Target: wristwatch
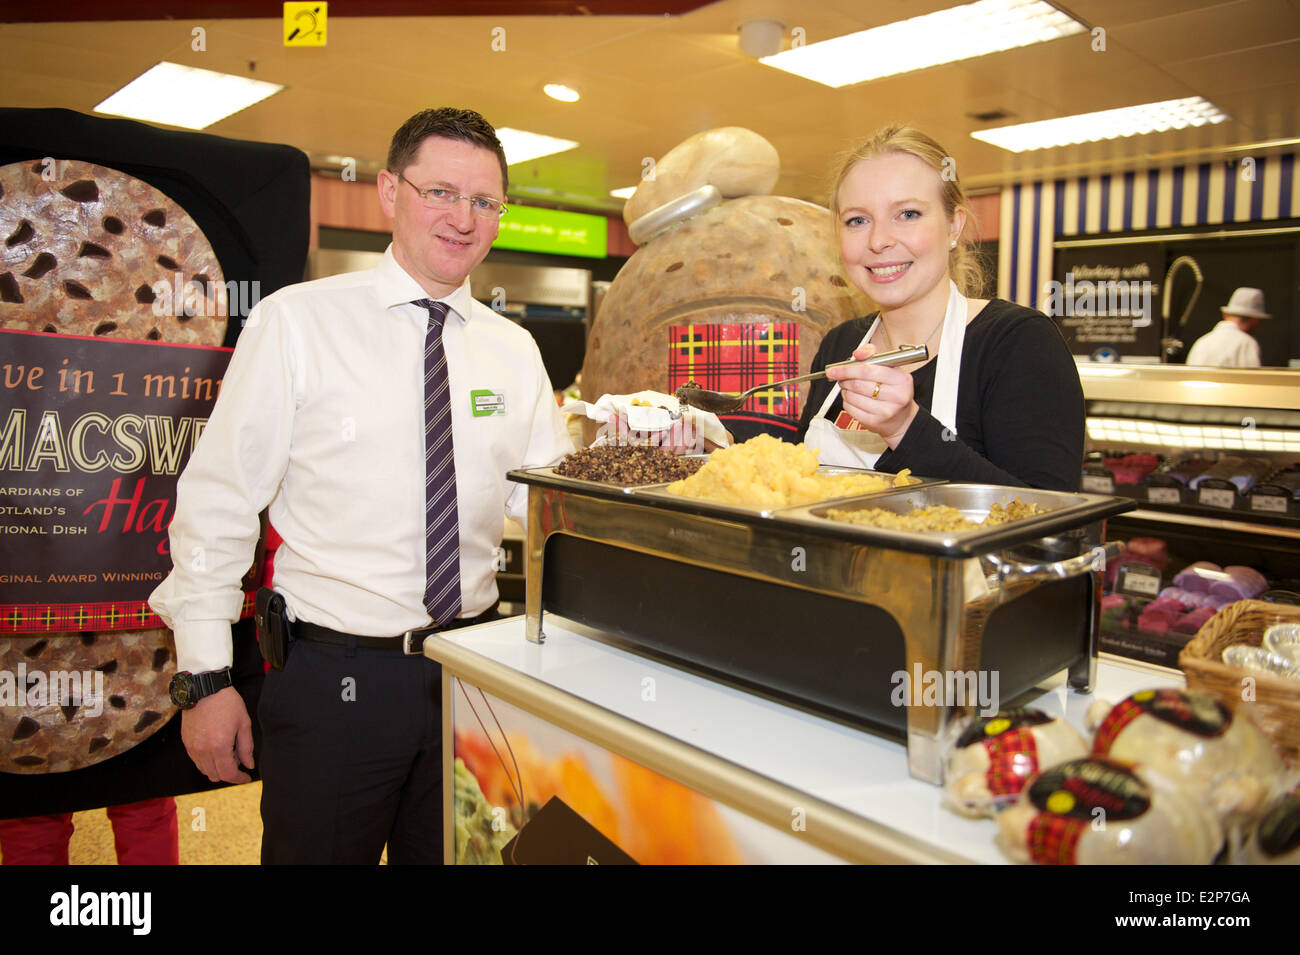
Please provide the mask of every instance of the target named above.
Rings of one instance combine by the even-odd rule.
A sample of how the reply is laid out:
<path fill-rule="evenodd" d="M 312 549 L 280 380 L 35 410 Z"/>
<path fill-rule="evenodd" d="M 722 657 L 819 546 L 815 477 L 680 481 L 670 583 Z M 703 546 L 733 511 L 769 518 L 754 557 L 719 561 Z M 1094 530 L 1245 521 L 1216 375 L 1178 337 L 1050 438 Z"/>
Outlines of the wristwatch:
<path fill-rule="evenodd" d="M 178 672 L 169 683 L 169 694 L 172 701 L 179 709 L 186 710 L 193 708 L 198 701 L 219 691 L 233 685 L 230 667 L 225 669 L 194 674 L 187 671 Z"/>

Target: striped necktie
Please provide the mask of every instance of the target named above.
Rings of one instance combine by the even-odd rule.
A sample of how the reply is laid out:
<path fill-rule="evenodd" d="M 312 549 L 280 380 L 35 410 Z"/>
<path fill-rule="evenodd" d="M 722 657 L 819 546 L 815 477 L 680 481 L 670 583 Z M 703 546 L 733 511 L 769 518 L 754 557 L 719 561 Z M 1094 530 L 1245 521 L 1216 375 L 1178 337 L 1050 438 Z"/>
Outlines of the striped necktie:
<path fill-rule="evenodd" d="M 424 606 L 436 624 L 442 626 L 455 619 L 461 608 L 458 516 L 452 419 L 446 358 L 442 340 L 442 332 L 448 309 L 448 304 L 425 299 L 413 302 L 429 312 L 424 358 L 424 399 L 426 471 L 426 582 Z"/>

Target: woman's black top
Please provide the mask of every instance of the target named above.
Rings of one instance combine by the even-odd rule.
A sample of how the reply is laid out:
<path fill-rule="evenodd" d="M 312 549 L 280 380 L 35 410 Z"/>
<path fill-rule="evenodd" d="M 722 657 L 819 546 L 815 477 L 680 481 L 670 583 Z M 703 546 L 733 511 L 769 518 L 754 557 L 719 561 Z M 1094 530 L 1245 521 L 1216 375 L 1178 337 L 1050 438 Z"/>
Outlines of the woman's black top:
<path fill-rule="evenodd" d="M 1075 362 L 1054 322 L 1043 313 L 995 298 L 967 325 L 960 369 L 955 436 L 930 414 L 937 363 L 933 360 L 912 373 L 918 413 L 897 448 L 883 452 L 876 469 L 893 473 L 909 467 L 915 475 L 959 481 L 1078 491 L 1084 453 L 1085 415 L 1083 394 Z M 829 363 L 849 358 L 869 328 L 874 316 L 847 321 L 826 334 L 810 368 L 819 371 Z M 834 383 L 824 379 L 812 382 L 800 424 L 800 441 Z M 844 407 L 839 394 L 826 416 L 833 422 Z"/>

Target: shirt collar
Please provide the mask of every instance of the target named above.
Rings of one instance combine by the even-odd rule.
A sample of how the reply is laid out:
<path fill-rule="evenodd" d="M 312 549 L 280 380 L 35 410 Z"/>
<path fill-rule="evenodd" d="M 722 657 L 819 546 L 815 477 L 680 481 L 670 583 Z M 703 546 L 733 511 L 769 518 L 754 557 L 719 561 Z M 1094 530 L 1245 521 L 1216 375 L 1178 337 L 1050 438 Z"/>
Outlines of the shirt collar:
<path fill-rule="evenodd" d="M 386 308 L 412 303 L 417 300 L 429 298 L 428 294 L 396 261 L 390 244 L 375 269 L 376 289 L 382 306 Z M 467 323 L 471 314 L 472 298 L 468 276 L 461 285 L 450 294 L 435 300 L 445 302 L 451 311 Z"/>

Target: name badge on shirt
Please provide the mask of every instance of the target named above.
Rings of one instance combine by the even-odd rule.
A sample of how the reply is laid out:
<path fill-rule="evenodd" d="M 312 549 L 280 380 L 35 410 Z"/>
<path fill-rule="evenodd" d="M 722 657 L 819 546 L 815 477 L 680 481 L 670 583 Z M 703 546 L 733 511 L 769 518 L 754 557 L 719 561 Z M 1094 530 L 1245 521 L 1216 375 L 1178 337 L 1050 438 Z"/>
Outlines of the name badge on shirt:
<path fill-rule="evenodd" d="M 505 395 L 485 389 L 470 391 L 472 413 L 474 417 L 481 417 L 501 415 L 506 415 Z"/>

